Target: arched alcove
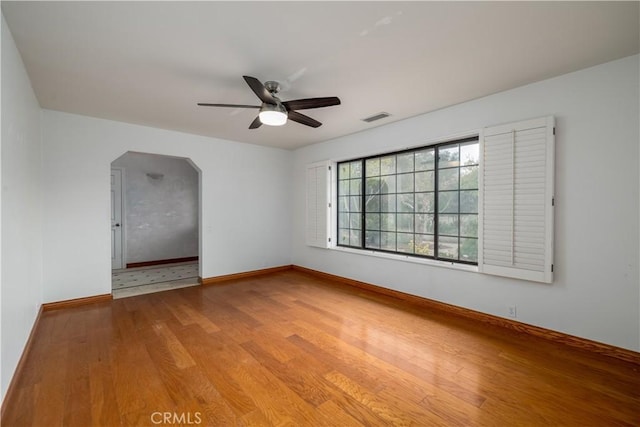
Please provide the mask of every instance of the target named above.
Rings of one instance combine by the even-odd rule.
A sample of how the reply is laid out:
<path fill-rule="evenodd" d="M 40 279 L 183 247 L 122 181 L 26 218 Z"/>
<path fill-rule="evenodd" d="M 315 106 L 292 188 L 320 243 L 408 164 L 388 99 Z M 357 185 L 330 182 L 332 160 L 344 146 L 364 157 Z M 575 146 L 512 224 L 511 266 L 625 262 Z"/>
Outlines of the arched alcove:
<path fill-rule="evenodd" d="M 201 244 L 201 222 L 200 170 L 191 159 L 157 154 L 128 151 L 111 162 L 112 259 L 113 277 L 113 291 L 122 285 L 115 277 L 122 277 L 122 272 L 138 268 L 173 268 L 186 263 L 195 263 L 199 261 Z M 201 269 L 198 263 L 191 266 L 197 272 L 196 277 L 200 276 Z M 165 281 L 165 270 L 161 276 L 152 279 L 156 282 Z M 174 276 L 167 274 L 166 278 L 168 283 Z M 126 287 L 131 287 L 132 281 Z"/>

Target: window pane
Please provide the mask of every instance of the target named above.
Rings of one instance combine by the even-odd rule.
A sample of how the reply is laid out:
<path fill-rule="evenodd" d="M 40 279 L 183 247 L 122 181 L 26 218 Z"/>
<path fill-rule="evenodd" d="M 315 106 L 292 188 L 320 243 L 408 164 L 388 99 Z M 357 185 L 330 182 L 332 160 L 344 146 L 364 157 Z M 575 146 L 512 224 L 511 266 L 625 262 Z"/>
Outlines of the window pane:
<path fill-rule="evenodd" d="M 424 172 L 419 172 L 415 173 L 415 191 L 434 191 L 434 171 L 426 171 Z"/>
<path fill-rule="evenodd" d="M 399 194 L 397 197 L 397 212 L 414 212 L 414 193 L 410 193 L 408 194 Z"/>
<path fill-rule="evenodd" d="M 438 168 L 454 167 L 459 166 L 459 148 L 458 144 L 451 146 L 442 147 L 438 149 L 439 154 Z"/>
<path fill-rule="evenodd" d="M 409 232 L 413 233 L 414 229 L 414 214 L 397 214 L 397 232 Z"/>
<path fill-rule="evenodd" d="M 478 190 L 469 190 L 467 191 L 460 191 L 460 212 L 465 213 L 478 213 Z"/>
<path fill-rule="evenodd" d="M 430 213 L 435 212 L 434 195 L 433 191 L 430 193 L 415 193 L 415 211 L 418 212 Z"/>
<path fill-rule="evenodd" d="M 349 226 L 349 214 L 347 213 L 339 213 L 339 228 L 348 228 Z"/>
<path fill-rule="evenodd" d="M 464 167 L 460 168 L 460 189 L 478 189 L 478 166 L 470 166 L 468 167 Z"/>
<path fill-rule="evenodd" d="M 460 149 L 460 157 L 461 165 L 475 165 L 479 164 L 479 142 L 470 142 L 472 143 L 461 144 Z"/>
<path fill-rule="evenodd" d="M 401 174 L 396 177 L 398 178 L 397 185 L 398 186 L 397 191 L 399 193 L 406 193 L 414 191 L 414 173 L 409 173 L 407 174 Z"/>
<path fill-rule="evenodd" d="M 380 169 L 381 175 L 395 174 L 396 172 L 396 157 L 394 156 L 385 156 L 387 157 L 382 157 L 380 160 Z"/>
<path fill-rule="evenodd" d="M 350 178 L 360 178 L 362 175 L 362 162 L 360 161 L 353 161 L 355 162 L 350 162 Z"/>
<path fill-rule="evenodd" d="M 371 178 L 371 177 L 366 179 L 366 185 L 365 194 L 379 194 L 380 192 L 380 179 L 379 177 L 375 177 Z"/>
<path fill-rule="evenodd" d="M 349 199 L 350 204 L 349 205 L 349 210 L 352 212 L 360 212 L 361 210 L 361 198 L 358 196 L 350 196 Z"/>
<path fill-rule="evenodd" d="M 414 253 L 414 243 L 413 234 L 399 233 L 397 235 L 397 251 L 405 253 Z"/>
<path fill-rule="evenodd" d="M 438 211 L 441 213 L 451 213 L 458 212 L 458 191 L 448 191 L 446 192 L 438 192 Z"/>
<path fill-rule="evenodd" d="M 415 214 L 415 232 L 417 233 L 430 234 L 434 233 L 434 214 Z"/>
<path fill-rule="evenodd" d="M 380 229 L 384 231 L 396 231 L 396 215 L 394 214 L 381 214 L 381 225 Z"/>
<path fill-rule="evenodd" d="M 423 235 L 415 234 L 415 253 L 426 256 L 434 256 L 434 240 L 433 235 Z"/>
<path fill-rule="evenodd" d="M 355 230 L 351 229 L 350 232 L 350 245 L 360 247 L 361 245 L 361 231 L 359 230 Z"/>
<path fill-rule="evenodd" d="M 438 171 L 438 182 L 439 190 L 457 190 L 459 187 L 459 168 L 452 168 L 450 169 L 442 169 Z"/>
<path fill-rule="evenodd" d="M 339 166 L 338 171 L 339 179 L 348 179 L 349 177 L 349 163 L 340 163 Z"/>
<path fill-rule="evenodd" d="M 353 195 L 360 195 L 361 193 L 362 180 L 360 179 L 354 179 L 350 180 L 350 194 Z"/>
<path fill-rule="evenodd" d="M 367 159 L 366 162 L 366 176 L 368 177 L 375 176 L 379 176 L 380 174 L 380 160 L 379 158 L 376 158 L 372 159 Z"/>
<path fill-rule="evenodd" d="M 395 193 L 396 191 L 396 176 L 394 175 L 388 175 L 390 176 L 385 176 L 381 177 L 381 192 L 382 194 L 391 193 Z"/>
<path fill-rule="evenodd" d="M 366 196 L 366 208 L 365 208 L 367 212 L 379 212 L 380 210 L 380 197 L 382 196 Z"/>
<path fill-rule="evenodd" d="M 347 245 L 351 244 L 349 239 L 350 233 L 349 229 L 339 229 L 339 234 L 338 238 L 341 245 Z"/>
<path fill-rule="evenodd" d="M 390 195 L 384 195 L 380 196 L 381 206 L 380 212 L 395 212 L 396 210 L 396 197 L 395 193 Z"/>
<path fill-rule="evenodd" d="M 355 229 L 361 229 L 361 219 L 362 217 L 360 213 L 356 213 L 358 214 L 350 214 L 350 227 L 348 228 Z"/>
<path fill-rule="evenodd" d="M 414 172 L 414 155 L 412 151 L 411 153 L 401 154 L 397 156 L 397 173 Z"/>
<path fill-rule="evenodd" d="M 458 215 L 449 215 L 443 214 L 438 216 L 438 230 L 440 235 L 445 235 L 458 236 Z"/>
<path fill-rule="evenodd" d="M 338 190 L 340 195 L 348 195 L 349 193 L 350 185 L 350 181 L 348 180 L 343 180 L 339 181 L 339 190 Z"/>
<path fill-rule="evenodd" d="M 366 229 L 369 230 L 380 230 L 380 214 L 375 213 L 367 213 L 366 216 Z"/>
<path fill-rule="evenodd" d="M 435 169 L 434 168 L 434 157 L 435 149 L 426 149 L 415 152 L 415 171 L 431 170 Z"/>
<path fill-rule="evenodd" d="M 478 229 L 478 215 L 460 215 L 460 235 L 466 237 L 478 237 L 477 229 Z"/>
<path fill-rule="evenodd" d="M 366 231 L 366 244 L 365 242 L 366 247 L 375 249 L 379 249 L 380 247 L 380 232 L 378 231 Z"/>
<path fill-rule="evenodd" d="M 380 248 L 385 250 L 394 251 L 396 250 L 396 233 L 392 233 L 382 232 L 380 238 Z"/>
<path fill-rule="evenodd" d="M 340 212 L 347 212 L 349 211 L 349 207 L 348 202 L 349 204 L 349 198 L 347 197 L 339 197 L 338 203 L 338 207 Z"/>
<path fill-rule="evenodd" d="M 471 262 L 477 262 L 477 252 L 478 240 L 469 238 L 460 238 L 460 260 Z"/>
<path fill-rule="evenodd" d="M 458 259 L 458 237 L 440 237 L 438 241 L 438 256 L 441 258 L 454 259 Z"/>

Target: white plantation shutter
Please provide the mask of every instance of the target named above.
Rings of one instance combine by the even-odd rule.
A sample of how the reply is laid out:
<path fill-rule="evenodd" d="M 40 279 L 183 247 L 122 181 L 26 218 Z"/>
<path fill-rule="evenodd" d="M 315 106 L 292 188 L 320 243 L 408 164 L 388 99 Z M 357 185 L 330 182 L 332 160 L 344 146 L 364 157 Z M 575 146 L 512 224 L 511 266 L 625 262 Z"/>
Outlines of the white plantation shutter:
<path fill-rule="evenodd" d="M 546 117 L 505 125 L 485 128 L 480 143 L 481 156 L 480 197 L 479 270 L 485 273 L 548 283 L 552 283 L 553 252 L 554 146 L 554 117 Z"/>
<path fill-rule="evenodd" d="M 329 221 L 330 187 L 331 183 L 330 176 L 330 162 L 319 162 L 307 166 L 306 175 L 306 245 L 327 248 L 329 245 Z"/>

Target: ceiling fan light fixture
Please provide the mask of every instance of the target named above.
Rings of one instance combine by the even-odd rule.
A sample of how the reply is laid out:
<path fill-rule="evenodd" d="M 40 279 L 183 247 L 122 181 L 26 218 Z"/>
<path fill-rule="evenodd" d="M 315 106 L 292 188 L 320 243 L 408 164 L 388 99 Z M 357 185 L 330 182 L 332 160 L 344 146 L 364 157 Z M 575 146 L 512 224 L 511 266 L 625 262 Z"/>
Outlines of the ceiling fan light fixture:
<path fill-rule="evenodd" d="M 277 104 L 267 104 L 265 103 L 262 107 L 259 113 L 259 118 L 262 124 L 273 126 L 280 126 L 284 125 L 287 121 L 288 116 L 286 110 L 282 105 Z"/>

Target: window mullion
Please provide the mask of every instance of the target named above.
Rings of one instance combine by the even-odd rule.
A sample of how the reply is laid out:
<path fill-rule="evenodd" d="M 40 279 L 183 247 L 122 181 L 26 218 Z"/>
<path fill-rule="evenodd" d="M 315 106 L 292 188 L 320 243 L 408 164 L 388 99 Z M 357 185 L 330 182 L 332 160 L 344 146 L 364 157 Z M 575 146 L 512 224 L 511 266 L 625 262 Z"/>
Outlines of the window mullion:
<path fill-rule="evenodd" d="M 416 254 L 417 239 L 416 226 L 416 210 L 417 206 L 416 199 L 417 201 L 416 194 L 416 180 L 415 178 L 416 174 L 415 155 L 414 151 L 412 158 L 413 165 L 412 168 L 413 192 L 413 214 L 412 212 L 413 220 L 413 233 L 412 237 L 413 241 L 413 254 Z"/>
<path fill-rule="evenodd" d="M 361 244 L 360 246 L 363 250 L 366 246 L 365 242 L 366 238 L 366 226 L 365 222 L 366 214 L 366 199 L 365 190 L 366 186 L 365 183 L 367 174 L 366 167 L 366 162 L 362 158 L 361 163 L 362 176 L 361 181 L 361 190 L 360 188 L 361 196 Z"/>
<path fill-rule="evenodd" d="M 458 255 L 457 259 L 460 260 L 461 256 L 461 187 L 461 170 L 462 166 L 461 149 L 459 143 L 458 148 L 458 155 L 459 161 L 457 170 L 458 180 L 457 178 L 458 184 L 457 188 L 458 210 L 457 215 L 458 219 L 457 224 L 458 225 L 457 230 L 457 237 Z"/>
<path fill-rule="evenodd" d="M 398 181 L 399 177 L 398 175 L 397 154 L 394 158 L 394 169 L 393 174 L 395 183 L 394 196 L 395 203 L 394 214 L 395 221 L 394 240 L 394 245 L 395 249 L 394 252 L 398 252 L 398 239 L 399 217 L 399 202 L 398 185 Z"/>
<path fill-rule="evenodd" d="M 438 250 L 439 244 L 439 229 L 438 225 L 439 221 L 439 194 L 438 190 L 439 186 L 439 148 L 440 147 L 436 146 L 434 151 L 434 258 L 437 259 L 439 258 Z"/>

